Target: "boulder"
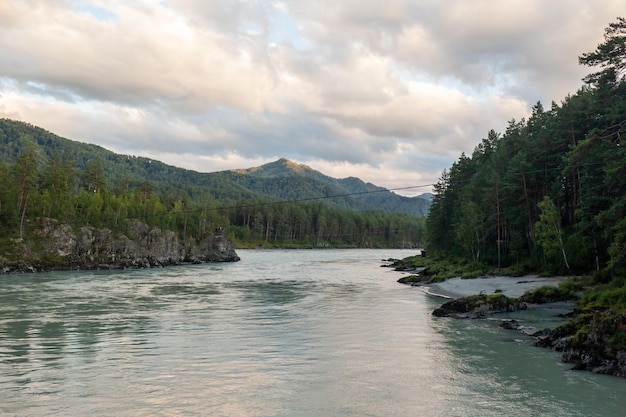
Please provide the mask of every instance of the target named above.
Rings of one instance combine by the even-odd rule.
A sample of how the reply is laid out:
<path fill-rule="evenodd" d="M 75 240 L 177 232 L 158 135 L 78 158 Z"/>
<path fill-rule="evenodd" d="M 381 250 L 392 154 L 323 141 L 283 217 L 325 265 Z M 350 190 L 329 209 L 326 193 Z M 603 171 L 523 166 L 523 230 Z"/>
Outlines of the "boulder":
<path fill-rule="evenodd" d="M 492 313 L 499 312 L 509 312 L 526 309 L 527 305 L 517 299 L 507 297 L 503 294 L 499 293 L 494 295 L 481 294 L 464 297 L 449 301 L 433 311 L 432 315 L 438 317 L 469 318 L 480 318 L 485 317 Z"/>

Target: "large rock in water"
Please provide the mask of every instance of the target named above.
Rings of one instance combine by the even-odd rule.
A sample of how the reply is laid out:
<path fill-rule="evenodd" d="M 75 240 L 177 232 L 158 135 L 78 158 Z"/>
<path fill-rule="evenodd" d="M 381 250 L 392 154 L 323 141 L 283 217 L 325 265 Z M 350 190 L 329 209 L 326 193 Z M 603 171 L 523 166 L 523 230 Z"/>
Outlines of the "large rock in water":
<path fill-rule="evenodd" d="M 232 243 L 221 234 L 211 235 L 199 241 L 190 238 L 181 240 L 176 233 L 137 221 L 130 224 L 126 233 L 114 233 L 109 229 L 84 226 L 75 231 L 71 226 L 49 219 L 42 219 L 33 242 L 17 239 L 14 246 L 15 253 L 3 258 L 0 253 L 0 272 L 32 271 L 74 269 L 114 269 L 156 267 L 189 263 L 218 262 L 234 262 L 240 260 Z"/>
<path fill-rule="evenodd" d="M 478 294 L 449 301 L 433 311 L 432 315 L 438 317 L 469 318 L 477 318 L 484 317 L 491 313 L 498 312 L 506 312 L 515 311 L 527 308 L 527 305 L 517 299 L 507 297 L 503 294 L 485 295 L 487 294 Z"/>

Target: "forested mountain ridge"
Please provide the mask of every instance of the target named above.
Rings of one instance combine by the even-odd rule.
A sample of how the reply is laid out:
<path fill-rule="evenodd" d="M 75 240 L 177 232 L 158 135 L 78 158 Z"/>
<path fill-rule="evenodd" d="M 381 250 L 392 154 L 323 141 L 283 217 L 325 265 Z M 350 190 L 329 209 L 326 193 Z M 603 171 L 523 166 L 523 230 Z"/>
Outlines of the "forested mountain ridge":
<path fill-rule="evenodd" d="M 116 154 L 101 147 L 68 140 L 26 123 L 0 118 L 0 263 L 4 254 L 18 262 L 20 257 L 10 239 L 37 238 L 37 229 L 49 219 L 55 219 L 62 225 L 108 229 L 132 238 L 129 227 L 136 221 L 165 230 L 174 231 L 182 242 L 193 240 L 201 241 L 218 230 L 239 247 L 414 247 L 423 245 L 424 217 L 397 211 L 397 204 L 385 212 L 384 206 L 376 207 L 355 199 L 354 192 L 333 185 L 330 178 L 309 168 L 310 176 L 292 175 L 290 170 L 282 176 L 262 177 L 234 171 L 203 173 L 175 167 L 147 158 Z M 388 191 L 368 185 L 375 193 L 400 198 Z M 326 177 L 327 183 L 314 179 Z"/>
<path fill-rule="evenodd" d="M 92 164 L 98 164 L 108 184 L 112 186 L 120 185 L 130 187 L 149 182 L 157 190 L 167 192 L 176 190 L 181 188 L 193 198 L 203 199 L 208 192 L 214 200 L 235 200 L 245 198 L 258 198 L 263 197 L 230 182 L 225 178 L 211 178 L 210 174 L 201 173 L 169 165 L 149 158 L 118 154 L 96 145 L 75 141 L 58 136 L 39 127 L 23 122 L 7 119 L 0 119 L 0 162 L 13 164 L 29 145 L 35 148 L 38 165 L 44 167 L 54 155 L 71 158 L 74 168 L 78 171 L 84 171 Z"/>
<path fill-rule="evenodd" d="M 253 191 L 285 200 L 314 199 L 333 195 L 334 204 L 343 207 L 364 210 L 378 210 L 419 215 L 427 215 L 431 202 L 426 198 L 401 196 L 371 183 L 366 183 L 355 177 L 336 179 L 323 174 L 303 164 L 299 164 L 282 157 L 277 161 L 253 168 L 232 170 L 233 175 L 231 179 Z M 298 186 L 290 187 L 291 183 Z"/>
<path fill-rule="evenodd" d="M 235 202 L 243 199 L 300 200 L 319 200 L 328 206 L 366 211 L 387 211 L 425 216 L 431 203 L 426 199 L 418 197 L 404 197 L 372 184 L 364 182 L 357 178 L 334 179 L 308 167 L 282 158 L 275 162 L 252 168 L 203 173 L 176 167 L 148 158 L 117 154 L 96 145 L 83 143 L 63 138 L 33 125 L 8 119 L 0 119 L 0 162 L 14 163 L 27 146 L 36 146 L 40 166 L 45 165 L 53 155 L 70 155 L 77 170 L 84 170 L 95 161 L 101 163 L 104 176 L 109 183 L 127 186 L 138 185 L 148 181 L 157 190 L 168 192 L 181 188 L 194 199 L 202 200 L 208 197 L 217 202 Z"/>

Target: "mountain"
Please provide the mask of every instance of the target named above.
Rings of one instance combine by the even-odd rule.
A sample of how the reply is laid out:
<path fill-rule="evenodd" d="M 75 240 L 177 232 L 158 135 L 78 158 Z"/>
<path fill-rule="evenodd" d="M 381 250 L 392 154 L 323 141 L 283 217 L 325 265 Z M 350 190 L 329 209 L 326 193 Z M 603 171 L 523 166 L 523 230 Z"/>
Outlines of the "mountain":
<path fill-rule="evenodd" d="M 95 159 L 101 163 L 104 175 L 111 186 L 136 185 L 148 182 L 158 191 L 172 193 L 185 193 L 198 202 L 209 198 L 218 202 L 234 202 L 244 200 L 287 200 L 305 201 L 318 200 L 329 206 L 364 211 L 384 211 L 424 216 L 429 212 L 430 200 L 426 197 L 404 197 L 380 187 L 353 177 L 337 179 L 325 175 L 305 165 L 296 163 L 284 158 L 258 167 L 208 173 L 202 173 L 172 166 L 148 158 L 117 154 L 99 146 L 75 141 L 60 137 L 43 129 L 26 123 L 0 118 L 0 162 L 14 163 L 25 148 L 33 145 L 37 151 L 40 166 L 44 167 L 54 154 L 70 157 L 79 172 L 83 172 Z"/>
<path fill-rule="evenodd" d="M 29 146 L 34 146 L 37 152 L 40 168 L 44 168 L 55 154 L 71 159 L 77 171 L 84 172 L 92 161 L 100 161 L 104 176 L 111 186 L 137 186 L 149 181 L 156 191 L 172 193 L 185 193 L 195 200 L 202 200 L 208 197 L 216 201 L 226 202 L 247 199 L 259 199 L 264 197 L 242 187 L 222 175 L 202 173 L 172 166 L 149 158 L 118 154 L 99 146 L 66 139 L 40 128 L 27 123 L 0 118 L 0 162 L 14 163 L 22 152 Z"/>
<path fill-rule="evenodd" d="M 406 197 L 398 195 L 386 189 L 353 177 L 337 179 L 325 175 L 305 165 L 296 163 L 285 158 L 281 158 L 277 161 L 257 167 L 230 171 L 232 180 L 252 191 L 263 194 L 283 200 L 328 199 L 327 204 L 362 210 L 378 210 L 411 214 L 416 215 L 426 215 L 430 206 L 430 200 L 420 197 Z"/>

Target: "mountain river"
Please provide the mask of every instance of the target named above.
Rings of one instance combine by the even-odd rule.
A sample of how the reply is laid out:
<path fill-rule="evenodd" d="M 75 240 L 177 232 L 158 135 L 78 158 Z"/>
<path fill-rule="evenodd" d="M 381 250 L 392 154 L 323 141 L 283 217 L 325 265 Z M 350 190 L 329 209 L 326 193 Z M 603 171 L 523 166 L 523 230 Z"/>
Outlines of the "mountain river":
<path fill-rule="evenodd" d="M 431 311 L 444 301 L 396 281 L 402 274 L 381 266 L 382 259 L 407 257 L 417 252 L 408 250 L 239 250 L 240 262 L 126 271 L 79 271 L 0 276 L 0 416 L 304 416 L 403 416 L 624 416 L 626 408 L 626 380 L 572 370 L 552 351 L 531 346 L 533 341 L 517 332 L 499 328 L 495 320 L 456 320 L 431 317 Z M 539 327 L 553 320 L 550 310 L 525 318 Z"/>

